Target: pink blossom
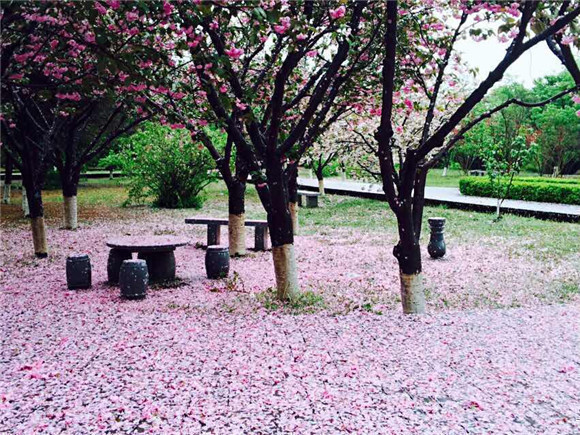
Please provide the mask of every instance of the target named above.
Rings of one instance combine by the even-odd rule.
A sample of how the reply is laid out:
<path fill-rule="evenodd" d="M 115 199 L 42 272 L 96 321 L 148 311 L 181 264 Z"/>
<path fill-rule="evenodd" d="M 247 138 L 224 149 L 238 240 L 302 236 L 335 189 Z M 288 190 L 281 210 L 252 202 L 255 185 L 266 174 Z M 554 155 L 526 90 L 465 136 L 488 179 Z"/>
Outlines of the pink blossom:
<path fill-rule="evenodd" d="M 169 15 L 172 13 L 173 9 L 173 5 L 167 1 L 166 0 L 163 4 L 163 8 L 164 12 L 165 15 Z"/>
<path fill-rule="evenodd" d="M 215 30 L 219 28 L 219 23 L 215 20 L 211 22 L 209 26 L 211 30 Z"/>
<path fill-rule="evenodd" d="M 569 45 L 574 43 L 575 38 L 571 35 L 567 35 L 563 37 L 562 36 L 561 43 L 564 45 Z"/>
<path fill-rule="evenodd" d="M 95 38 L 95 34 L 92 32 L 86 32 L 84 36 L 85 41 L 89 43 L 95 43 L 96 39 Z"/>
<path fill-rule="evenodd" d="M 59 41 L 57 40 L 52 40 L 49 44 L 52 50 L 55 50 L 58 45 L 59 45 Z"/>
<path fill-rule="evenodd" d="M 131 11 L 127 12 L 125 16 L 127 21 L 127 22 L 131 22 L 136 21 L 139 19 L 139 14 L 136 12 Z"/>
<path fill-rule="evenodd" d="M 408 110 L 412 110 L 413 108 L 413 104 L 411 100 L 407 98 L 404 101 L 404 103 Z"/>
<path fill-rule="evenodd" d="M 329 12 L 332 19 L 336 20 L 341 18 L 345 16 L 346 12 L 346 9 L 344 5 L 341 5 L 341 6 L 333 10 L 330 10 Z"/>
<path fill-rule="evenodd" d="M 114 10 L 120 9 L 119 8 L 121 4 L 121 1 L 119 0 L 107 0 L 107 4 Z"/>
<path fill-rule="evenodd" d="M 297 35 L 297 40 L 301 40 L 300 41 L 307 39 L 307 35 L 303 33 L 301 33 Z"/>
<path fill-rule="evenodd" d="M 306 57 L 307 56 L 312 58 L 317 56 L 318 52 L 315 50 L 311 50 L 306 53 Z"/>
<path fill-rule="evenodd" d="M 238 109 L 243 111 L 246 110 L 247 106 L 247 105 L 243 103 L 238 100 L 236 102 L 236 106 Z"/>
<path fill-rule="evenodd" d="M 79 93 L 77 92 L 74 92 L 70 93 L 59 93 L 55 94 L 56 99 L 75 101 L 80 101 L 81 97 Z"/>
<path fill-rule="evenodd" d="M 184 129 L 185 127 L 185 125 L 181 123 L 173 123 L 175 124 L 171 124 L 170 127 L 172 129 Z"/>
<path fill-rule="evenodd" d="M 225 93 L 229 90 L 228 89 L 226 85 L 221 85 L 219 89 L 219 90 L 221 93 Z"/>
<path fill-rule="evenodd" d="M 274 31 L 279 34 L 284 34 L 291 26 L 291 21 L 290 17 L 281 17 L 279 21 L 280 23 L 281 24 L 274 25 Z"/>
<path fill-rule="evenodd" d="M 107 8 L 102 5 L 99 1 L 95 1 L 94 6 L 95 4 L 95 9 L 102 15 L 108 14 L 107 13 Z"/>
<path fill-rule="evenodd" d="M 239 49 L 235 47 L 232 46 L 230 49 L 224 51 L 227 56 L 233 59 L 237 59 L 244 54 L 244 50 L 243 49 Z"/>
<path fill-rule="evenodd" d="M 8 77 L 9 80 L 19 80 L 23 78 L 25 76 L 21 73 L 17 73 L 19 74 L 13 74 Z"/>

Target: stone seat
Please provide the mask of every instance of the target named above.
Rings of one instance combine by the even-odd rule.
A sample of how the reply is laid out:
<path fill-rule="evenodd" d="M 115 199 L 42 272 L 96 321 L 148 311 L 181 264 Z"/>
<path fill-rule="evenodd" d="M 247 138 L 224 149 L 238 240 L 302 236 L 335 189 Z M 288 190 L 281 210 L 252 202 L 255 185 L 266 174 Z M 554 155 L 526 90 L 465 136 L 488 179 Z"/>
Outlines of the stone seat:
<path fill-rule="evenodd" d="M 203 225 L 207 225 L 207 246 L 216 245 L 220 245 L 221 235 L 221 226 L 227 226 L 229 222 L 225 219 L 206 217 L 193 217 L 184 219 L 186 224 Z M 255 251 L 264 251 L 268 249 L 268 224 L 266 220 L 245 220 L 245 226 L 251 226 L 255 227 Z"/>

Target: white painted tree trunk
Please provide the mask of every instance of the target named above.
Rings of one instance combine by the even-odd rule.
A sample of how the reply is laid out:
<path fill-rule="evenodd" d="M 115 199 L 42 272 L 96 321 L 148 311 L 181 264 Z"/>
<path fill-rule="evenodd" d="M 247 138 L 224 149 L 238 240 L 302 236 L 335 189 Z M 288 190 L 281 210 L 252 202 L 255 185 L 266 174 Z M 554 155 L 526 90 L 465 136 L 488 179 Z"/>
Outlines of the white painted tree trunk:
<path fill-rule="evenodd" d="M 22 190 L 22 208 L 24 217 L 29 217 L 30 215 L 29 204 L 28 202 L 26 189 L 25 189 L 23 185 Z"/>
<path fill-rule="evenodd" d="M 69 197 L 65 196 L 63 205 L 64 211 L 64 227 L 67 229 L 76 229 L 78 226 L 77 203 L 77 195 Z"/>
<path fill-rule="evenodd" d="M 11 184 L 4 184 L 3 189 L 3 197 L 2 202 L 5 204 L 10 204 L 11 188 Z"/>
<path fill-rule="evenodd" d="M 501 207 L 502 201 L 499 199 L 498 199 L 496 207 L 496 219 L 499 219 L 501 214 Z"/>
<path fill-rule="evenodd" d="M 347 177 L 346 176 L 346 171 L 342 171 L 341 174 L 341 179 L 342 181 L 346 181 Z"/>
<path fill-rule="evenodd" d="M 243 213 L 238 215 L 234 214 L 229 214 L 228 225 L 228 230 L 229 250 L 230 256 L 242 256 L 246 254 L 246 242 L 245 219 L 245 214 Z"/>
<path fill-rule="evenodd" d="M 297 234 L 299 230 L 298 211 L 298 204 L 295 202 L 289 202 L 288 207 L 289 205 L 289 209 L 291 216 L 292 222 L 293 234 Z"/>
<path fill-rule="evenodd" d="M 48 252 L 47 247 L 47 243 L 45 227 L 44 217 L 37 217 L 31 219 L 31 225 L 35 255 L 39 257 L 46 257 Z"/>
<path fill-rule="evenodd" d="M 324 179 L 320 179 L 322 180 L 318 180 L 319 192 L 322 196 L 323 195 L 325 194 Z"/>
<path fill-rule="evenodd" d="M 281 246 L 273 247 L 272 250 L 276 279 L 278 299 L 283 300 L 293 299 L 298 296 L 299 290 L 297 268 L 293 244 L 286 244 Z"/>
<path fill-rule="evenodd" d="M 402 300 L 403 310 L 405 314 L 420 314 L 425 312 L 425 298 L 422 275 L 421 273 L 415 274 L 406 274 L 400 271 L 401 298 Z"/>
<path fill-rule="evenodd" d="M 446 167 L 444 167 L 442 175 L 444 177 L 446 177 L 448 169 L 447 165 Z"/>

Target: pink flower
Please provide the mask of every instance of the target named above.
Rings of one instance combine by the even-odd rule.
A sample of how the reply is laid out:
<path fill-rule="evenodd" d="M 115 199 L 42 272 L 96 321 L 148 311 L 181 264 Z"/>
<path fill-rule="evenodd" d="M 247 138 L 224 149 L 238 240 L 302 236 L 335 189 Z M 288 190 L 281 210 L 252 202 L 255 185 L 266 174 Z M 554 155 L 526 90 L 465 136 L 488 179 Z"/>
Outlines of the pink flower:
<path fill-rule="evenodd" d="M 95 38 L 95 34 L 92 32 L 87 32 L 84 36 L 85 41 L 89 43 L 95 43 L 96 39 Z"/>
<path fill-rule="evenodd" d="M 238 100 L 236 102 L 236 106 L 238 109 L 243 111 L 244 110 L 247 108 L 247 105 L 243 103 Z"/>
<path fill-rule="evenodd" d="M 77 92 L 73 92 L 71 93 L 58 93 L 54 96 L 58 99 L 64 100 L 79 101 L 81 100 L 81 95 Z"/>
<path fill-rule="evenodd" d="M 23 78 L 23 74 L 19 73 L 21 74 L 13 74 L 8 77 L 9 80 L 18 80 Z"/>
<path fill-rule="evenodd" d="M 59 45 L 59 41 L 57 40 L 52 40 L 49 45 L 50 45 L 51 49 L 54 50 L 55 50 L 58 45 Z"/>
<path fill-rule="evenodd" d="M 129 11 L 131 12 L 127 12 L 125 16 L 127 21 L 127 22 L 131 22 L 135 21 L 139 19 L 139 14 L 136 12 Z"/>
<path fill-rule="evenodd" d="M 569 45 L 573 43 L 574 41 L 574 37 L 570 35 L 565 35 L 567 36 L 562 37 L 561 42 L 564 45 Z"/>
<path fill-rule="evenodd" d="M 120 0 L 108 0 L 107 2 L 109 5 L 113 10 L 117 10 L 119 8 L 121 4 Z"/>
<path fill-rule="evenodd" d="M 342 5 L 336 9 L 332 10 L 329 12 L 332 19 L 336 20 L 341 18 L 345 16 L 346 12 L 346 9 L 344 5 Z"/>
<path fill-rule="evenodd" d="M 284 34 L 291 26 L 291 21 L 289 17 L 281 17 L 279 21 L 280 21 L 280 24 L 276 25 L 274 25 L 274 31 L 279 34 Z"/>
<path fill-rule="evenodd" d="M 413 108 L 413 104 L 410 99 L 406 98 L 404 101 L 404 103 L 408 110 L 412 110 Z"/>
<path fill-rule="evenodd" d="M 311 50 L 306 53 L 306 56 L 311 57 L 316 57 L 317 55 L 317 51 L 315 50 Z"/>
<path fill-rule="evenodd" d="M 99 1 L 95 2 L 95 8 L 99 13 L 103 15 L 107 14 L 107 8 L 104 7 Z"/>
<path fill-rule="evenodd" d="M 211 30 L 215 30 L 219 28 L 219 26 L 218 22 L 214 20 L 209 26 Z"/>
<path fill-rule="evenodd" d="M 297 35 L 297 40 L 301 40 L 300 41 L 307 39 L 307 35 L 305 34 L 301 33 Z"/>
<path fill-rule="evenodd" d="M 579 109 L 576 113 L 576 114 L 580 119 L 580 111 Z"/>
<path fill-rule="evenodd" d="M 572 97 L 572 101 L 575 103 L 580 104 L 580 95 L 575 95 Z"/>
<path fill-rule="evenodd" d="M 172 13 L 173 9 L 173 5 L 172 5 L 167 1 L 163 3 L 163 7 L 164 13 L 165 15 L 169 15 Z"/>
<path fill-rule="evenodd" d="M 238 59 L 244 52 L 244 50 L 233 47 L 228 50 L 226 50 L 224 51 L 227 56 L 233 59 Z"/>
<path fill-rule="evenodd" d="M 219 89 L 219 90 L 221 93 L 225 93 L 229 90 L 228 89 L 226 85 L 222 85 Z"/>
<path fill-rule="evenodd" d="M 174 123 L 176 124 L 171 124 L 170 127 L 172 129 L 181 129 L 185 128 L 185 125 L 181 123 Z"/>

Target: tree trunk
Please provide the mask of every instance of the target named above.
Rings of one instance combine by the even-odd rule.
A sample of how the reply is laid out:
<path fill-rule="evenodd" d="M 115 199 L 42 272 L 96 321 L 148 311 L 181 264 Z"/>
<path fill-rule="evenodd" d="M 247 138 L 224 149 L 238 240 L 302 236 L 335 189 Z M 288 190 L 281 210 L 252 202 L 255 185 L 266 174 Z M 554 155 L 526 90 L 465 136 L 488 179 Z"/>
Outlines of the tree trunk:
<path fill-rule="evenodd" d="M 411 213 L 405 213 L 403 217 L 398 217 L 399 229 L 399 236 L 400 240 L 393 250 L 393 255 L 397 258 L 399 265 L 401 298 L 404 314 L 420 314 L 425 312 L 425 299 L 422 275 L 421 252 L 418 238 L 416 238 L 413 229 Z"/>
<path fill-rule="evenodd" d="M 288 206 L 291 215 L 292 223 L 292 227 L 294 235 L 296 235 L 297 234 L 299 230 L 298 211 L 299 210 L 297 202 L 289 202 Z"/>
<path fill-rule="evenodd" d="M 10 204 L 11 190 L 11 184 L 9 184 L 5 183 L 3 187 L 3 196 L 2 203 L 6 204 Z"/>
<path fill-rule="evenodd" d="M 277 297 L 281 300 L 294 300 L 299 293 L 299 289 L 296 262 L 293 244 L 285 244 L 280 246 L 273 246 L 272 250 L 277 286 Z"/>
<path fill-rule="evenodd" d="M 298 277 L 294 252 L 292 221 L 289 209 L 288 178 L 278 157 L 273 156 L 267 163 L 267 186 L 256 185 L 261 200 L 267 212 L 268 224 L 272 246 L 272 253 L 274 265 L 277 289 L 277 297 L 281 300 L 293 299 L 298 295 L 299 291 Z"/>
<path fill-rule="evenodd" d="M 13 161 L 11 157 L 7 155 L 6 157 L 5 168 L 4 186 L 3 191 L 3 197 L 2 202 L 5 204 L 10 204 L 11 190 L 13 170 L 14 164 L 13 166 Z"/>
<path fill-rule="evenodd" d="M 298 165 L 294 165 L 288 169 L 289 180 L 288 183 L 288 195 L 289 199 L 288 206 L 291 217 L 292 223 L 293 234 L 297 234 L 299 229 L 298 212 L 298 184 L 297 180 L 298 176 Z"/>
<path fill-rule="evenodd" d="M 40 216 L 38 217 L 33 217 L 31 220 L 31 225 L 35 255 L 40 258 L 46 258 L 48 255 L 47 242 L 45 228 L 44 216 Z"/>
<path fill-rule="evenodd" d="M 30 210 L 28 201 L 26 188 L 22 185 L 22 208 L 24 217 L 30 217 Z"/>
<path fill-rule="evenodd" d="M 325 195 L 324 179 L 322 178 L 317 180 L 319 181 L 318 182 L 319 192 L 321 195 Z"/>
<path fill-rule="evenodd" d="M 442 177 L 446 177 L 448 169 L 448 168 L 449 167 L 445 166 L 442 173 Z"/>
<path fill-rule="evenodd" d="M 422 273 L 410 274 L 406 274 L 400 269 L 400 287 L 403 310 L 404 314 L 420 314 L 425 312 L 425 300 Z"/>
<path fill-rule="evenodd" d="M 64 209 L 64 229 L 77 229 L 78 225 L 77 220 L 77 195 L 73 196 L 64 196 L 64 201 L 63 205 Z"/>
<path fill-rule="evenodd" d="M 246 182 L 234 181 L 228 186 L 228 202 L 229 208 L 228 229 L 229 251 L 231 256 L 242 256 L 246 254 L 246 240 L 245 217 L 245 196 Z"/>
<path fill-rule="evenodd" d="M 31 218 L 31 226 L 34 250 L 36 256 L 40 258 L 46 258 L 48 253 L 44 217 L 44 212 L 43 208 L 42 195 L 40 188 L 28 185 L 30 186 L 23 186 L 23 195 L 25 194 L 27 199 L 27 203 L 29 210 L 29 214 Z"/>
<path fill-rule="evenodd" d="M 63 205 L 64 219 L 64 228 L 75 230 L 78 226 L 77 196 L 78 190 L 78 185 L 80 177 L 80 168 L 76 169 L 66 166 L 60 171 L 62 190 L 64 201 Z"/>

